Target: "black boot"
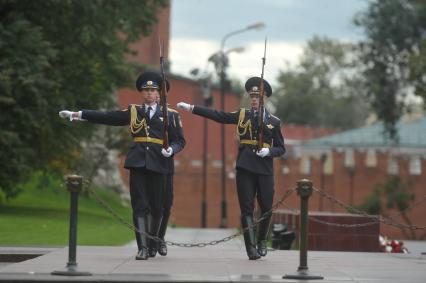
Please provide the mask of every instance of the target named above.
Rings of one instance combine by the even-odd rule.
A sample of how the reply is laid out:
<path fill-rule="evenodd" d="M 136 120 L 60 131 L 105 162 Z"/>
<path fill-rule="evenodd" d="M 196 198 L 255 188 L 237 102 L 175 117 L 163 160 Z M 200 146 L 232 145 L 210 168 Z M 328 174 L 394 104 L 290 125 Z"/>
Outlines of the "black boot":
<path fill-rule="evenodd" d="M 261 257 L 258 253 L 256 249 L 255 241 L 255 237 L 253 225 L 253 218 L 250 216 L 242 216 L 241 219 L 242 227 L 244 230 L 244 234 L 243 232 L 245 245 L 247 253 L 247 254 L 250 260 L 255 260 L 260 258 Z"/>
<path fill-rule="evenodd" d="M 139 251 L 137 255 L 136 256 L 136 260 L 147 260 L 149 256 L 148 251 L 148 247 L 147 236 L 146 234 L 148 230 L 148 225 L 147 216 L 140 216 L 136 218 L 137 226 L 136 226 L 140 232 L 139 234 L 140 244 L 141 246 Z"/>
<path fill-rule="evenodd" d="M 162 219 L 162 216 L 158 217 L 151 216 L 150 221 L 150 232 L 149 234 L 154 237 L 158 237 L 158 234 Z M 155 257 L 157 252 L 158 244 L 156 240 L 152 239 L 150 239 L 149 242 L 149 256 L 151 257 Z"/>
<path fill-rule="evenodd" d="M 164 241 L 165 234 L 168 226 L 169 215 L 163 215 L 163 216 L 159 230 L 158 237 L 162 239 L 163 241 L 158 242 L 158 253 L 162 256 L 166 256 L 167 254 L 167 246 L 165 242 Z"/>
<path fill-rule="evenodd" d="M 259 255 L 262 256 L 266 256 L 267 252 L 267 237 L 271 220 L 271 216 L 270 212 L 267 216 L 266 214 L 264 219 L 259 223 L 258 227 L 257 250 Z"/>
<path fill-rule="evenodd" d="M 138 253 L 140 251 L 142 247 L 141 242 L 141 240 L 139 232 L 135 231 L 135 236 L 138 249 Z M 135 227 L 139 230 L 137 220 L 137 216 L 133 215 L 133 223 Z"/>

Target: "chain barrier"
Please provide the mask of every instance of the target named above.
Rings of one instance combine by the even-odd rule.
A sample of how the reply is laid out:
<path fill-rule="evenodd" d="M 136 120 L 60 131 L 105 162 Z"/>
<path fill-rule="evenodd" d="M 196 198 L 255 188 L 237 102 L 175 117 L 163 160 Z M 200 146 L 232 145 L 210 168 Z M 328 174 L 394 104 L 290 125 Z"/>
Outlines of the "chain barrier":
<path fill-rule="evenodd" d="M 426 230 L 426 226 L 411 225 L 403 224 L 396 222 L 393 218 L 401 215 L 412 209 L 425 201 L 426 201 L 426 195 L 421 199 L 402 211 L 391 216 L 374 215 L 370 215 L 366 212 L 360 210 L 352 206 L 343 203 L 343 202 L 323 191 L 314 187 L 313 186 L 313 191 L 317 193 L 322 197 L 327 199 L 331 202 L 336 204 L 350 212 L 367 217 L 368 218 L 373 219 L 373 221 L 360 224 L 345 224 L 333 223 L 320 220 L 316 218 L 314 221 L 325 224 L 334 226 L 345 227 L 360 227 L 365 226 L 372 225 L 379 222 L 384 224 L 393 226 L 400 229 L 421 230 Z"/>
<path fill-rule="evenodd" d="M 340 227 L 350 228 L 359 227 L 369 226 L 378 223 L 377 221 L 368 222 L 364 223 L 350 224 L 345 224 L 330 222 L 322 220 L 319 219 L 312 216 L 308 216 L 308 218 L 314 222 L 331 226 Z M 283 202 L 283 206 L 284 206 L 291 211 L 296 214 L 300 214 L 300 210 L 290 207 L 288 204 L 284 203 Z"/>
<path fill-rule="evenodd" d="M 151 235 L 145 231 L 141 231 L 136 227 L 128 222 L 114 211 L 93 189 L 87 189 L 88 193 L 93 196 L 96 202 L 126 227 L 135 232 L 144 234 L 148 238 L 157 242 L 163 242 L 170 246 L 187 247 L 203 247 L 217 245 L 231 240 L 243 234 L 247 230 L 256 227 L 259 223 L 270 215 L 278 206 L 282 205 L 294 213 L 299 215 L 300 211 L 291 207 L 284 202 L 296 189 L 288 190 L 279 201 L 274 204 L 271 209 L 263 214 L 259 218 L 254 221 L 253 225 L 247 227 L 236 233 L 218 240 L 214 240 L 209 242 L 191 243 L 181 243 L 162 240 L 164 239 Z M 356 228 L 368 226 L 380 223 L 393 226 L 400 229 L 421 230 L 425 230 L 426 226 L 410 225 L 403 224 L 396 222 L 393 218 L 401 215 L 413 209 L 413 208 L 426 201 L 426 195 L 402 211 L 389 216 L 375 215 L 371 215 L 352 206 L 346 204 L 322 190 L 317 188 L 313 187 L 313 191 L 332 202 L 345 209 L 351 213 L 360 215 L 373 220 L 369 222 L 353 224 L 344 224 L 325 221 L 309 215 L 309 219 L 315 222 L 326 225 L 338 227 L 352 228 Z M 84 183 L 87 185 L 88 181 Z"/>
<path fill-rule="evenodd" d="M 163 242 L 170 246 L 187 247 L 185 248 L 194 247 L 202 247 L 211 246 L 226 242 L 231 240 L 243 234 L 248 229 L 256 227 L 261 221 L 265 219 L 280 205 L 297 189 L 293 188 L 295 189 L 288 190 L 280 200 L 274 204 L 270 210 L 266 212 L 259 218 L 254 221 L 252 225 L 247 227 L 243 229 L 239 232 L 221 239 L 208 242 L 192 243 L 181 243 L 163 240 L 163 239 L 156 236 L 153 236 L 148 233 L 144 231 L 141 231 L 136 227 L 128 222 L 122 217 L 118 214 L 92 189 L 88 189 L 89 194 L 94 198 L 97 203 L 111 214 L 115 218 L 125 226 L 131 230 L 135 232 L 144 234 L 148 238 L 157 242 Z"/>

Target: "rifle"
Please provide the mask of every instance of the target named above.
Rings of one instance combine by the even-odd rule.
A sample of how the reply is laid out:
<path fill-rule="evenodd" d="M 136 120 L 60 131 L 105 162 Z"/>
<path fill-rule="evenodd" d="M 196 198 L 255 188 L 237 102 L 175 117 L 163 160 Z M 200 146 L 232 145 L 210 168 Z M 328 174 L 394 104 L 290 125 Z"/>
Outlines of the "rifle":
<path fill-rule="evenodd" d="M 258 149 L 264 148 L 263 147 L 263 142 L 264 122 L 264 73 L 264 69 L 266 58 L 266 48 L 267 38 L 265 38 L 264 52 L 264 56 L 262 59 L 262 68 L 260 84 L 259 101 L 259 108 L 258 125 L 259 129 L 258 130 L 259 135 L 258 142 Z"/>
<path fill-rule="evenodd" d="M 160 104 L 162 108 L 163 122 L 163 148 L 166 149 L 169 147 L 168 130 L 167 131 L 168 125 L 168 114 L 167 93 L 167 86 L 165 74 L 164 69 L 164 60 L 162 52 L 162 45 L 160 40 L 159 38 L 160 58 L 160 63 L 162 80 L 161 84 L 160 97 Z"/>

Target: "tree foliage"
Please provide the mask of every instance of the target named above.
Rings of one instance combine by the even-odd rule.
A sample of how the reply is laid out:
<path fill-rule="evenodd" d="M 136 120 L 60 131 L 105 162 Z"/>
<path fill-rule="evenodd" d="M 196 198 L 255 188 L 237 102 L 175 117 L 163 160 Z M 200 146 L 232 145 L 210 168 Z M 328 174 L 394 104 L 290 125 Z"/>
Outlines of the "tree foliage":
<path fill-rule="evenodd" d="M 115 0 L 94 0 L 90 1 L 78 0 L 47 0 L 41 1 L 19 0 L 0 0 L 0 112 L 0 151 L 0 187 L 9 198 L 17 193 L 17 184 L 25 178 L 31 171 L 49 168 L 64 168 L 64 161 L 80 149 L 80 141 L 90 136 L 90 127 L 68 126 L 56 116 L 58 111 L 66 107 L 72 109 L 107 107 L 112 103 L 111 94 L 116 88 L 129 84 L 133 75 L 132 64 L 127 61 L 125 56 L 133 52 L 129 48 L 129 43 L 136 41 L 140 36 L 149 34 L 151 25 L 156 22 L 157 10 L 168 3 L 163 0 L 148 0 L 144 1 L 132 0 L 123 1 Z"/>
<path fill-rule="evenodd" d="M 346 129 L 364 124 L 368 109 L 364 94 L 361 86 L 363 82 L 360 77 L 356 76 L 357 68 L 356 53 L 352 45 L 338 42 L 327 38 L 315 37 L 309 41 L 298 66 L 281 72 L 278 79 L 279 87 L 275 94 L 276 114 L 286 123 L 291 123 L 303 125 L 332 127 Z"/>
<path fill-rule="evenodd" d="M 362 59 L 365 65 L 364 75 L 367 80 L 367 89 L 373 101 L 372 106 L 377 115 L 385 124 L 385 132 L 390 139 L 398 143 L 398 137 L 395 125 L 405 110 L 404 99 L 411 93 L 423 96 L 426 82 L 425 71 L 425 45 L 424 41 L 426 37 L 426 5 L 424 1 L 418 0 L 391 0 L 387 1 L 373 1 L 365 12 L 356 17 L 355 23 L 364 29 L 367 39 L 360 44 L 362 52 Z M 422 62 L 420 66 L 416 64 Z"/>
<path fill-rule="evenodd" d="M 410 226 L 413 224 L 409 216 L 409 209 L 415 200 L 415 195 L 412 189 L 412 183 L 403 180 L 398 176 L 389 176 L 384 183 L 379 183 L 374 186 L 372 194 L 366 197 L 363 204 L 361 204 L 358 208 L 370 214 L 379 215 L 383 215 L 392 220 L 395 216 L 387 215 L 385 209 L 395 209 L 406 224 Z M 406 237 L 412 239 L 416 239 L 416 233 L 412 230 L 407 229 L 403 227 L 399 227 Z"/>

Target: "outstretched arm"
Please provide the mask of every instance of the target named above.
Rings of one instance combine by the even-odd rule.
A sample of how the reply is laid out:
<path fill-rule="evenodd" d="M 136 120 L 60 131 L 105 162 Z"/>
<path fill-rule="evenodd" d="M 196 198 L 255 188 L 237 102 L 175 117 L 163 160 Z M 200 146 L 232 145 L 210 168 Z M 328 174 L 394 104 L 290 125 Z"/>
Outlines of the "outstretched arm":
<path fill-rule="evenodd" d="M 87 122 L 102 124 L 114 126 L 120 126 L 129 125 L 130 115 L 128 109 L 120 111 L 104 111 L 88 110 L 84 110 L 76 112 L 65 110 L 59 111 L 59 116 L 62 118 L 67 118 L 71 121 L 75 120 L 80 121 L 89 121 Z"/>
<path fill-rule="evenodd" d="M 226 124 L 237 124 L 238 122 L 239 111 L 231 112 L 226 112 L 205 107 L 202 106 L 192 105 L 182 102 L 181 102 L 177 104 L 177 107 L 191 112 L 194 114 L 213 120 L 219 123 Z"/>

